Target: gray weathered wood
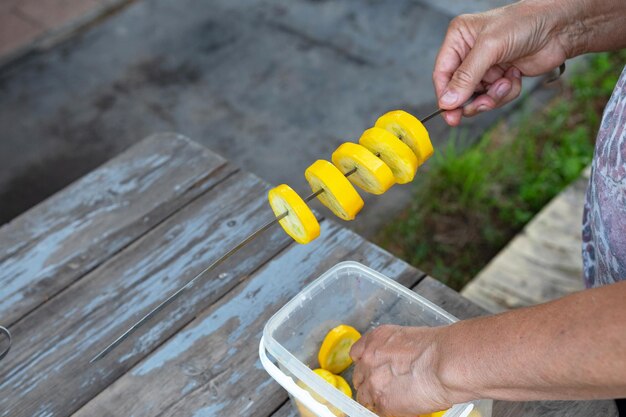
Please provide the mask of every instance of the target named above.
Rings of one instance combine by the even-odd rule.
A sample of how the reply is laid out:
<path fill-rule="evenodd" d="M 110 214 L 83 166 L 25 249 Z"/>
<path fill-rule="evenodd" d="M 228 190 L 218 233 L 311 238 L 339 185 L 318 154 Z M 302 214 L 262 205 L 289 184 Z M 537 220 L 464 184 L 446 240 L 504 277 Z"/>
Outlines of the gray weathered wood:
<path fill-rule="evenodd" d="M 273 413 L 272 412 L 271 417 L 301 417 L 299 413 L 295 407 L 294 407 L 290 401 L 286 401 L 280 408 Z"/>
<path fill-rule="evenodd" d="M 93 365 L 88 364 L 89 360 L 110 341 L 158 302 L 273 216 L 266 203 L 267 185 L 252 175 L 240 172 L 229 177 L 192 202 L 76 283 L 20 321 L 13 328 L 14 344 L 11 354 L 3 360 L 0 369 L 0 416 L 66 415 L 78 408 L 125 372 L 148 353 L 161 344 L 210 304 L 221 297 L 241 280 L 292 241 L 278 226 L 260 237 L 174 303 L 105 358 Z"/>
<path fill-rule="evenodd" d="M 77 280 L 82 276 L 125 247 L 197 196 L 232 174 L 236 169 L 219 156 L 179 135 L 171 134 L 159 134 L 145 140 L 9 223 L 0 228 L 0 322 L 9 327 L 26 314 Z"/>
<path fill-rule="evenodd" d="M 433 302 L 442 308 L 460 319 L 466 319 L 487 314 L 486 311 L 469 300 L 463 297 L 449 287 L 437 280 L 427 276 L 411 289 L 412 290 Z"/>
<path fill-rule="evenodd" d="M 299 292 L 303 287 L 338 262 L 349 259 L 360 261 L 406 284 L 417 282 L 424 274 L 350 232 L 329 221 L 323 221 L 321 237 L 307 245 L 292 244 L 288 249 L 269 262 L 225 297 L 204 312 L 184 329 L 81 409 L 75 416 L 110 416 L 119 415 L 152 416 L 210 415 L 221 416 L 268 415 L 285 401 L 287 394 L 262 368 L 258 359 L 258 345 L 263 327 L 272 314 Z"/>
<path fill-rule="evenodd" d="M 496 312 L 545 302 L 583 289 L 581 247 L 582 243 L 581 224 L 585 193 L 589 176 L 585 174 L 556 197 L 524 228 L 523 232 L 514 238 L 462 291 L 464 295 L 490 311 Z"/>
<path fill-rule="evenodd" d="M 516 417 L 520 416 L 537 417 L 618 417 L 615 402 L 611 400 L 604 400 L 602 401 L 551 401 L 516 403 L 512 403 L 500 401 L 494 402 L 493 417 Z"/>
<path fill-rule="evenodd" d="M 322 237 L 306 246 L 295 244 L 276 226 L 213 273 L 100 362 L 90 366 L 87 361 L 122 330 L 270 217 L 264 196 L 268 187 L 254 176 L 240 172 L 215 155 L 173 134 L 152 138 L 71 186 L 0 230 L 0 283 L 7 263 L 14 268 L 22 267 L 52 244 L 57 253 L 41 265 L 56 269 L 55 281 L 43 274 L 28 282 L 35 290 L 9 302 L 7 312 L 15 302 L 22 312 L 14 315 L 15 343 L 10 355 L 0 363 L 0 416 L 131 415 L 253 415 L 293 416 L 286 394 L 261 367 L 256 354 L 260 334 L 269 317 L 306 284 L 339 261 L 351 259 L 365 263 L 409 286 L 462 319 L 484 313 L 443 285 L 330 221 L 322 221 Z M 596 402 L 497 403 L 494 416 L 533 415 L 561 416 L 616 415 L 612 401 Z M 6 287 L 1 287 L 0 301 L 5 300 Z"/>

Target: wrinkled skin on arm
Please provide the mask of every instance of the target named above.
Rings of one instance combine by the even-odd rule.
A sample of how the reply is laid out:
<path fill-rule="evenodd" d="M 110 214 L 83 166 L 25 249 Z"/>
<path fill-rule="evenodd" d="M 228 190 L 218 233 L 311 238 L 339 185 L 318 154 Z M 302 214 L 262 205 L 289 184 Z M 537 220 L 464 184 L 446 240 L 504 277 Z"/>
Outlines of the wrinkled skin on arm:
<path fill-rule="evenodd" d="M 355 363 L 353 379 L 358 401 L 382 416 L 407 417 L 448 408 L 453 404 L 483 398 L 513 401 L 619 398 L 626 396 L 626 282 L 619 283 L 577 293 L 549 303 L 491 316 L 463 321 L 447 326 L 432 328 L 425 327 L 381 326 L 366 334 L 352 347 L 351 355 Z"/>

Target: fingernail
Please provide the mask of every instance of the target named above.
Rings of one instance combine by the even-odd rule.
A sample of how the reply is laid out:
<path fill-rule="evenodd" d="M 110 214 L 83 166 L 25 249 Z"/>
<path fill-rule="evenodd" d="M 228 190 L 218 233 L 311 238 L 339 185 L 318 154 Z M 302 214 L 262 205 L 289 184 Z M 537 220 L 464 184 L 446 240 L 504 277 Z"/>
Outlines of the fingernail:
<path fill-rule="evenodd" d="M 489 107 L 485 105 L 481 105 L 477 108 L 477 112 L 483 112 L 489 110 Z"/>
<path fill-rule="evenodd" d="M 458 99 L 458 94 L 454 92 L 447 90 L 441 98 L 441 100 L 440 100 L 442 104 L 447 106 L 452 105 L 456 103 Z"/>
<path fill-rule="evenodd" d="M 512 86 L 508 83 L 503 82 L 503 83 L 499 85 L 496 89 L 495 93 L 498 98 L 502 98 L 506 96 L 510 91 Z"/>
<path fill-rule="evenodd" d="M 516 68 L 515 67 L 512 71 L 512 73 L 513 77 L 517 78 L 521 78 L 521 72 Z"/>

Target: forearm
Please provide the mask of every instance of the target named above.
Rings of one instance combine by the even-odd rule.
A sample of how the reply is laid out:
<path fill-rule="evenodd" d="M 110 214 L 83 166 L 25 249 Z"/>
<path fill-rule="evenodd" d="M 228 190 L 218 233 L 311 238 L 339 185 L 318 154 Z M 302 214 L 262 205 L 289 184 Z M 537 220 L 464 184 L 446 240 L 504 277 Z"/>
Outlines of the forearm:
<path fill-rule="evenodd" d="M 562 0 L 552 2 L 551 6 L 558 20 L 553 29 L 569 58 L 577 56 L 585 53 L 615 50 L 626 47 L 626 1 L 622 0 Z M 539 1 L 545 4 L 544 0 Z"/>
<path fill-rule="evenodd" d="M 489 398 L 507 400 L 581 399 L 626 397 L 626 281 L 602 288 L 581 292 L 550 303 L 493 316 L 460 322 L 444 329 L 439 376 L 456 403 L 478 398 Z"/>

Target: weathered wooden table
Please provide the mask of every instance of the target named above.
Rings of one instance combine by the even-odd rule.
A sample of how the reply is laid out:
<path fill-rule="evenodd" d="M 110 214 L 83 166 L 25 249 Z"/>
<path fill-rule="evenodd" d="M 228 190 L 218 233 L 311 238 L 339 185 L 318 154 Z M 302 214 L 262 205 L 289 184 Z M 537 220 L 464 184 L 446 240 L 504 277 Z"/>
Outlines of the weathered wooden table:
<path fill-rule="evenodd" d="M 321 221 L 321 237 L 306 246 L 296 244 L 277 226 L 237 254 L 102 360 L 90 366 L 89 359 L 149 309 L 272 216 L 265 199 L 268 185 L 199 145 L 175 134 L 161 134 L 148 138 L 0 229 L 0 323 L 10 328 L 15 340 L 9 355 L 0 362 L 0 416 L 293 416 L 286 392 L 261 368 L 257 353 L 262 328 L 270 316 L 312 280 L 341 260 L 356 260 L 394 278 L 463 319 L 483 312 L 442 284 L 330 220 Z M 611 401 L 588 402 L 496 403 L 494 416 L 613 416 L 617 414 Z"/>

